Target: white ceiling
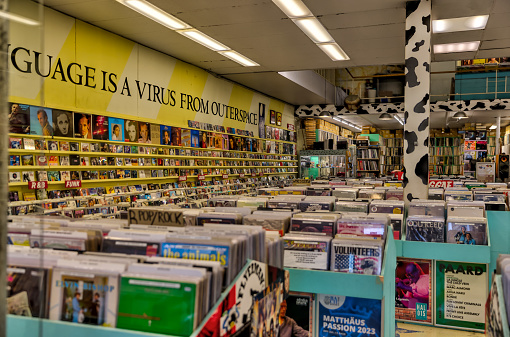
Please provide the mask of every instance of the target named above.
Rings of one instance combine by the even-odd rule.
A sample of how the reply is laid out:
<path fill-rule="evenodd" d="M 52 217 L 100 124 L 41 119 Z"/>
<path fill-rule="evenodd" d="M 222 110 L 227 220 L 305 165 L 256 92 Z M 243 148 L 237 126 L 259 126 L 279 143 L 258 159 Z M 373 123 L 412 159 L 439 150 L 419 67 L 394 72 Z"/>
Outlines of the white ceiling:
<path fill-rule="evenodd" d="M 404 64 L 405 24 L 405 0 L 302 0 L 328 30 L 332 36 L 350 57 L 349 61 L 332 61 L 270 0 L 149 0 L 150 2 L 260 64 L 260 67 L 244 67 L 154 22 L 113 0 L 44 0 L 44 4 L 49 7 L 222 76 L 245 86 L 294 105 L 323 104 L 326 98 L 302 87 L 281 76 L 276 72 L 283 71 L 344 68 L 353 66 L 397 64 Z M 432 55 L 432 61 L 450 61 L 464 59 L 510 56 L 510 0 L 432 0 L 432 20 L 486 14 L 490 14 L 486 30 L 440 34 L 433 35 L 432 43 L 442 43 L 481 40 L 480 50 L 476 52 Z M 368 116 L 354 118 L 374 118 Z M 378 124 L 377 120 L 371 122 Z"/>

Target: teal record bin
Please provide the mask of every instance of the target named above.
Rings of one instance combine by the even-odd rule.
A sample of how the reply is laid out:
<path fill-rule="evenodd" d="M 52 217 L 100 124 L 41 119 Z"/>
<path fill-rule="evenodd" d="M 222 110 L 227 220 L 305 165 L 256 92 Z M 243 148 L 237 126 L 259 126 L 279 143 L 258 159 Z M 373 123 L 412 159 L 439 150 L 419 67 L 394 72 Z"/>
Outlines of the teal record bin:
<path fill-rule="evenodd" d="M 381 329 L 384 337 L 388 337 L 395 336 L 395 282 L 396 256 L 395 243 L 392 230 L 389 228 L 384 249 L 384 256 L 381 271 L 381 275 L 369 275 L 342 273 L 338 272 L 290 268 L 286 268 L 290 274 L 290 291 L 353 297 L 382 300 L 382 305 L 383 319 Z"/>

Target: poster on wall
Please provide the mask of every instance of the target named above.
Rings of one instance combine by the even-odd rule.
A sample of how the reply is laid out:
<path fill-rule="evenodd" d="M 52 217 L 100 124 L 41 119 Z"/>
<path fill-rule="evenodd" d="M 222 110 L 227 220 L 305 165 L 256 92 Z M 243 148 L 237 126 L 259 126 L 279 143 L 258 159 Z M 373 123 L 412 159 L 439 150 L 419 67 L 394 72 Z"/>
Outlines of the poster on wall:
<path fill-rule="evenodd" d="M 139 128 L 139 136 L 138 143 L 151 143 L 150 123 L 143 122 L 139 122 L 138 124 Z"/>
<path fill-rule="evenodd" d="M 10 112 L 8 116 L 9 120 L 9 133 L 30 134 L 30 106 L 25 104 L 11 103 Z"/>
<path fill-rule="evenodd" d="M 68 111 L 53 109 L 53 116 L 52 116 L 54 136 L 59 137 L 73 137 L 73 118 L 72 112 Z"/>
<path fill-rule="evenodd" d="M 432 287 L 433 273 L 432 260 L 401 258 L 397 258 L 395 288 L 395 319 L 405 321 L 413 321 L 431 324 L 433 323 L 432 313 L 433 307 L 433 292 Z"/>
<path fill-rule="evenodd" d="M 266 116 L 265 111 L 265 104 L 261 103 L 259 103 L 259 118 L 258 122 L 259 138 L 265 138 L 265 126 L 266 122 L 265 117 Z"/>
<path fill-rule="evenodd" d="M 74 116 L 74 137 L 77 138 L 92 139 L 92 132 L 91 125 L 92 127 L 91 115 L 87 114 L 79 113 L 75 113 Z"/>
<path fill-rule="evenodd" d="M 270 110 L 270 124 L 273 124 L 273 126 L 276 122 L 276 112 L 274 110 Z"/>
<path fill-rule="evenodd" d="M 442 326 L 448 326 L 457 328 L 484 331 L 485 327 L 485 305 L 488 293 L 488 280 L 487 265 L 483 264 L 459 262 L 439 261 L 435 261 L 435 325 Z"/>
<path fill-rule="evenodd" d="M 149 142 L 153 144 L 161 144 L 161 129 L 159 124 L 154 124 L 153 122 L 150 126 L 150 132 L 151 138 Z"/>
<path fill-rule="evenodd" d="M 137 142 L 139 138 L 139 133 L 138 135 L 139 130 L 137 121 L 127 120 L 125 122 L 125 142 Z"/>
<path fill-rule="evenodd" d="M 352 336 L 381 336 L 382 320 L 382 311 L 381 300 L 329 295 L 318 294 L 317 317 L 316 321 L 317 325 L 317 336 L 325 337 Z"/>
<path fill-rule="evenodd" d="M 123 119 L 115 118 L 110 117 L 109 120 L 110 140 L 115 141 L 124 141 L 124 121 Z"/>
<path fill-rule="evenodd" d="M 109 140 L 109 123 L 108 117 L 104 116 L 94 115 L 92 117 L 92 129 L 93 137 L 94 139 L 103 140 Z"/>
<path fill-rule="evenodd" d="M 171 127 L 171 145 L 176 146 L 180 146 L 181 144 L 181 128 L 177 127 L 173 127 L 172 129 Z"/>
<path fill-rule="evenodd" d="M 52 117 L 52 111 L 51 109 L 34 106 L 30 106 L 30 134 L 36 135 L 47 136 L 53 136 Z"/>
<path fill-rule="evenodd" d="M 171 128 L 170 126 L 162 125 L 160 126 L 161 130 L 161 144 L 164 145 L 171 145 Z"/>
<path fill-rule="evenodd" d="M 282 124 L 282 113 L 280 112 L 276 112 L 276 124 L 277 126 L 281 126 Z"/>

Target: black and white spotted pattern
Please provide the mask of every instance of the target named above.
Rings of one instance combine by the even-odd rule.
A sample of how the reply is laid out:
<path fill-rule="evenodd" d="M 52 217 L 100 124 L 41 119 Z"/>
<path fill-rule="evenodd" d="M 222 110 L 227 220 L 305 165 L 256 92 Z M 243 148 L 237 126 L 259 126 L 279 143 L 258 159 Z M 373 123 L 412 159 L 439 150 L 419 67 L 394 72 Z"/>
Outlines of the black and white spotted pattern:
<path fill-rule="evenodd" d="M 421 0 L 419 1 L 407 1 L 406 6 L 406 32 L 407 42 L 405 48 L 405 73 L 406 83 L 405 88 L 404 109 L 406 118 L 404 126 L 404 166 L 405 170 L 404 191 L 404 200 L 407 206 L 412 199 L 428 199 L 428 173 L 429 169 L 428 146 L 430 111 L 430 73 L 429 69 L 430 59 L 430 40 L 431 36 L 430 25 L 431 0 Z"/>
<path fill-rule="evenodd" d="M 362 104 L 358 110 L 354 111 L 350 111 L 341 106 L 327 105 L 303 105 L 298 107 L 295 112 L 295 117 L 312 117 L 317 116 L 324 110 L 329 111 L 333 116 L 364 114 L 380 114 L 384 112 L 391 113 L 404 113 L 404 103 L 376 103 L 372 104 Z M 510 99 L 491 99 L 487 100 L 470 100 L 448 101 L 440 101 L 430 104 L 430 112 L 439 112 L 450 111 L 455 112 L 460 111 L 487 110 L 494 110 L 503 109 L 510 110 Z"/>

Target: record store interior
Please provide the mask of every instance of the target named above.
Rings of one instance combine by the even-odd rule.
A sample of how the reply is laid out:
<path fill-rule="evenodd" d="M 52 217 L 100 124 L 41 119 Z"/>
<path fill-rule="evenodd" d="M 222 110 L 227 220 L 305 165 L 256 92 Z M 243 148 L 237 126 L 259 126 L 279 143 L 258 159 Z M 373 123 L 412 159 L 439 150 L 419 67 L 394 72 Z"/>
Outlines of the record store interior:
<path fill-rule="evenodd" d="M 0 138 L 1 205 L 0 244 L 0 286 L 8 290 L 0 295 L 0 337 L 48 336 L 101 337 L 336 337 L 473 336 L 510 337 L 510 0 L 242 0 L 0 0 L 0 101 L 3 108 Z"/>

